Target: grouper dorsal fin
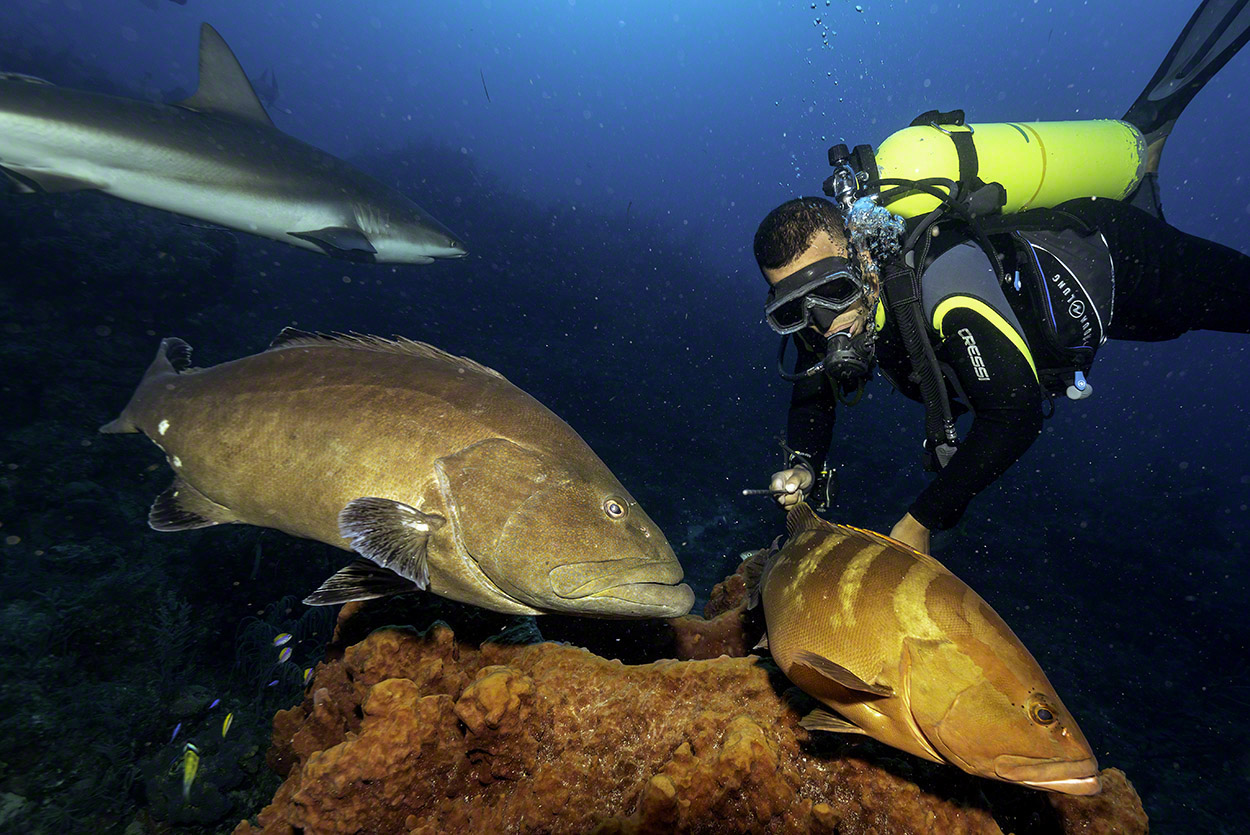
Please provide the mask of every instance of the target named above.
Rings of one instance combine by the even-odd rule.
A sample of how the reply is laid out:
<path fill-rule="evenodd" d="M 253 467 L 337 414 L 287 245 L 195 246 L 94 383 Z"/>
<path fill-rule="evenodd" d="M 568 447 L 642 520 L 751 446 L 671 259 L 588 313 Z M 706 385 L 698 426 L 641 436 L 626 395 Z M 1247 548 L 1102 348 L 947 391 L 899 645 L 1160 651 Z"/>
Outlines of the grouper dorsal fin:
<path fill-rule="evenodd" d="M 911 546 L 889 536 L 872 531 L 842 524 L 831 524 L 831 529 L 848 537 L 858 539 L 865 542 L 888 547 L 904 551 L 920 562 L 925 564 L 944 574 L 950 574 L 948 569 L 932 556 L 918 551 Z"/>
<path fill-rule="evenodd" d="M 787 515 L 787 529 L 791 536 L 801 532 L 816 530 L 839 534 L 868 543 L 903 550 L 922 562 L 932 565 L 944 573 L 950 573 L 941 563 L 931 556 L 917 551 L 909 545 L 891 537 L 872 531 L 848 525 L 831 523 L 817 516 L 805 502 L 799 502 Z"/>
<path fill-rule="evenodd" d="M 209 23 L 202 23 L 201 30 L 199 61 L 199 85 L 196 93 L 186 100 L 177 103 L 180 107 L 201 112 L 227 116 L 269 127 L 274 126 L 237 59 L 220 34 Z"/>
<path fill-rule="evenodd" d="M 788 533 L 792 536 L 804 531 L 817 530 L 836 530 L 838 527 L 818 517 L 807 503 L 801 501 L 789 511 L 786 521 Z"/>
<path fill-rule="evenodd" d="M 268 351 L 300 347 L 317 347 L 334 346 L 367 351 L 400 354 L 454 364 L 463 368 L 500 379 L 505 379 L 496 371 L 470 359 L 453 355 L 428 344 L 399 337 L 392 339 L 360 334 L 323 333 L 303 331 L 295 328 L 287 327 L 282 330 L 269 345 Z"/>

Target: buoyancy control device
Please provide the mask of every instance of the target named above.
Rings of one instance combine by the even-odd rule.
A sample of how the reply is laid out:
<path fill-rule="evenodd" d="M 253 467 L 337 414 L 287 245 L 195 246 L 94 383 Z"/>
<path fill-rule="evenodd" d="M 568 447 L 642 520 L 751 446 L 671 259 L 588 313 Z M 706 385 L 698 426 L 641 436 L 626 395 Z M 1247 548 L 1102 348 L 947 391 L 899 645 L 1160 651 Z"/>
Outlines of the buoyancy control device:
<path fill-rule="evenodd" d="M 962 110 L 948 112 L 928 111 L 886 139 L 879 147 L 834 145 L 828 152 L 833 172 L 823 187 L 848 219 L 857 200 L 867 197 L 907 221 L 900 255 L 881 266 L 882 293 L 912 362 L 912 377 L 919 384 L 926 410 L 926 467 L 940 470 L 954 453 L 959 443 L 946 385 L 929 338 L 920 302 L 921 281 L 931 239 L 928 233 L 939 220 L 959 223 L 984 252 L 1001 283 L 1008 284 L 999 256 L 989 240 L 989 233 L 1010 229 L 1010 215 L 1034 209 L 1048 209 L 1081 196 L 1123 200 L 1133 194 L 1145 174 L 1146 144 L 1138 128 L 1120 120 L 967 124 Z M 1061 375 L 1065 382 L 1056 389 L 1080 400 L 1092 390 L 1084 376 L 1089 367 L 1086 359 L 1058 375 L 1052 370 L 1042 388 L 1052 394 Z M 1068 345 L 1049 345 L 1051 355 L 1080 358 Z M 1037 276 L 1039 295 L 1049 292 L 1044 271 Z M 1022 237 L 1016 240 L 1031 256 L 1035 251 Z M 1055 329 L 1046 338 L 1063 337 Z"/>

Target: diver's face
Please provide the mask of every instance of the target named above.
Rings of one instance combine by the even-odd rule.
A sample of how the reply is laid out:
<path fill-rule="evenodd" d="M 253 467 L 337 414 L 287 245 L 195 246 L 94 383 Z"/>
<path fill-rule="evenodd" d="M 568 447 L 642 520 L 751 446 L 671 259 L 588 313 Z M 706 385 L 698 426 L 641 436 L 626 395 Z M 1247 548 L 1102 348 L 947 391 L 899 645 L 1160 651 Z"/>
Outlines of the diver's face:
<path fill-rule="evenodd" d="M 816 262 L 829 257 L 848 258 L 848 249 L 844 241 L 835 240 L 824 230 L 816 233 L 809 248 L 791 262 L 776 269 L 763 268 L 762 273 L 771 286 L 784 278 Z M 875 309 L 878 294 L 875 292 L 870 296 L 858 302 L 846 310 L 838 314 L 826 329 L 821 330 L 814 322 L 810 329 L 825 337 L 840 332 L 846 332 L 853 336 L 858 335 L 866 328 L 870 311 Z"/>

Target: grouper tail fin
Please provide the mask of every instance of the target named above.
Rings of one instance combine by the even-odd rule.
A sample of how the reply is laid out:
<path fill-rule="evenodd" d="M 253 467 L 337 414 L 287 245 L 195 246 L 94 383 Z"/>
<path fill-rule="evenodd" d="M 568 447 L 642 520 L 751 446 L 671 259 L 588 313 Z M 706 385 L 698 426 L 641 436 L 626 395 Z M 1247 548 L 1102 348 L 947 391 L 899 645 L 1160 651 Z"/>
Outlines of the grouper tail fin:
<path fill-rule="evenodd" d="M 190 367 L 191 349 L 189 344 L 177 337 L 169 337 L 162 340 L 156 356 L 144 374 L 136 393 L 143 387 L 143 382 L 159 374 L 178 374 Z M 99 427 L 99 433 L 106 434 L 133 433 L 139 431 L 130 414 L 134 398 L 133 394 L 131 400 L 117 418 Z"/>

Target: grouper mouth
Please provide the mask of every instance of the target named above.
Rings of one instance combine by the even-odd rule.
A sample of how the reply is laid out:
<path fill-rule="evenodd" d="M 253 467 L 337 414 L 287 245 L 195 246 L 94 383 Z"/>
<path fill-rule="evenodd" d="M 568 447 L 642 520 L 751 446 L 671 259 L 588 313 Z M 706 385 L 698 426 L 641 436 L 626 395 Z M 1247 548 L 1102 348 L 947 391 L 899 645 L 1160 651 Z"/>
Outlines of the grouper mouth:
<path fill-rule="evenodd" d="M 672 560 L 621 559 L 617 560 L 565 564 L 552 569 L 548 576 L 553 590 L 559 597 L 570 600 L 584 600 L 588 598 L 615 599 L 627 602 L 662 617 L 680 616 L 688 613 L 694 602 L 693 592 L 688 585 L 681 583 L 683 572 L 679 564 Z"/>
<path fill-rule="evenodd" d="M 1096 758 L 1092 757 L 1079 760 L 1052 759 L 1048 760 L 1009 755 L 1001 755 L 994 760 L 995 773 L 1000 779 L 1034 788 L 1072 795 L 1087 796 L 1099 793 L 1101 786 Z"/>

